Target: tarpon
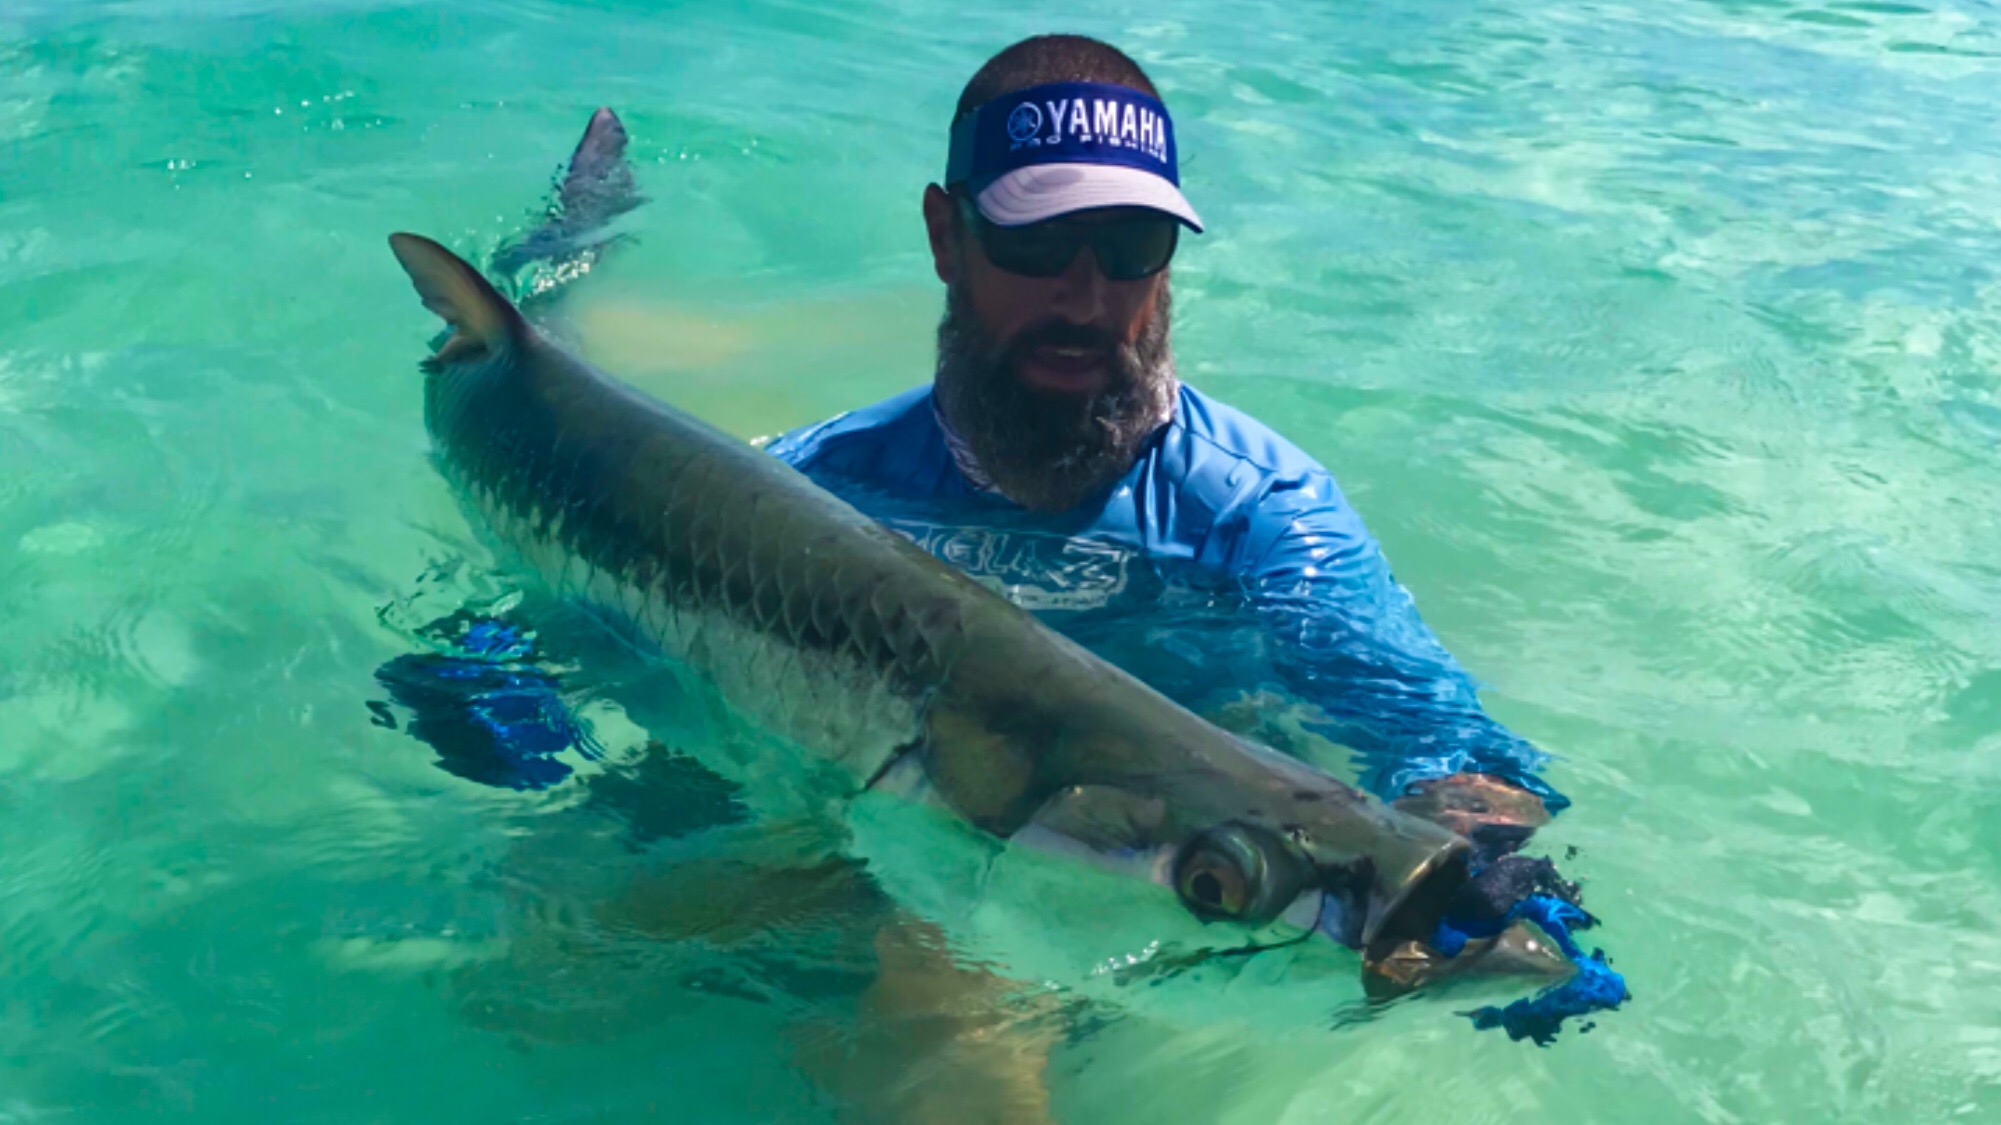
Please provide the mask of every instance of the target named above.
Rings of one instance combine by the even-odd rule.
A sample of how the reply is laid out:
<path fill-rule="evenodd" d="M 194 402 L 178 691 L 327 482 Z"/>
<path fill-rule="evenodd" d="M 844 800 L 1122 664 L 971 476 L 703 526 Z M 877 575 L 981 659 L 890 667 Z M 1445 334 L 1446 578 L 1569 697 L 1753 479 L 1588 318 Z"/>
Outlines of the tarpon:
<path fill-rule="evenodd" d="M 844 502 L 779 460 L 584 363 L 538 331 L 472 267 L 433 240 L 398 233 L 389 242 L 427 307 L 451 327 L 441 347 L 425 362 L 425 416 L 439 468 L 493 536 L 558 595 L 581 599 L 708 680 L 742 714 L 841 769 L 851 795 L 886 789 L 934 803 L 985 832 L 1145 872 L 1203 921 L 1253 934 L 1326 935 L 1377 962 L 1428 937 L 1469 874 L 1466 839 L 1207 722 Z"/>

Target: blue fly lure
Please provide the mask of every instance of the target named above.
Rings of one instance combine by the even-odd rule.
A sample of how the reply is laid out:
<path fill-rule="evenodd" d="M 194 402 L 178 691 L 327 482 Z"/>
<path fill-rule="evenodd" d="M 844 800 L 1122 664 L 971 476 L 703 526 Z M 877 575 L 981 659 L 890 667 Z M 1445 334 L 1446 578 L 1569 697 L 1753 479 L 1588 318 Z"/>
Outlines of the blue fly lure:
<path fill-rule="evenodd" d="M 1522 894 L 1502 914 L 1484 910 L 1471 914 L 1451 914 L 1440 923 L 1429 944 L 1444 957 L 1456 957 L 1471 940 L 1496 936 L 1516 921 L 1531 921 L 1548 935 L 1577 970 L 1569 979 L 1536 995 L 1501 1007 L 1487 1006 L 1465 1013 L 1479 1030 L 1503 1029 L 1511 1040 L 1529 1039 L 1542 1046 L 1550 1045 L 1566 1019 L 1614 1009 L 1630 998 L 1623 976 L 1611 968 L 1601 949 L 1585 954 L 1572 932 L 1593 927 L 1597 920 L 1574 903 L 1575 888 L 1556 879 L 1552 863 L 1509 855 L 1475 876 L 1475 884 L 1521 885 L 1525 875 L 1537 893 Z M 1554 889 L 1568 892 L 1567 898 L 1547 892 Z M 1490 872 L 1502 878 L 1483 879 Z M 1495 868 L 1511 868 L 1506 874 Z"/>

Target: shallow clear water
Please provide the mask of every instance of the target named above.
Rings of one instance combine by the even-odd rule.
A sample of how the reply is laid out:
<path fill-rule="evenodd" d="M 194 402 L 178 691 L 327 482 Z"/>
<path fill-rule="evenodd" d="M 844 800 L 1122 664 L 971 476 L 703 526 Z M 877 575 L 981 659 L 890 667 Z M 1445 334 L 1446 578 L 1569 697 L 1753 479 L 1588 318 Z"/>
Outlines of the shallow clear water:
<path fill-rule="evenodd" d="M 584 902 L 631 871 L 616 843 L 552 833 L 563 797 L 483 790 L 435 770 L 421 745 L 367 721 L 374 666 L 409 647 L 408 620 L 499 590 L 425 455 L 414 363 L 433 328 L 382 243 L 400 227 L 483 252 L 520 225 L 596 103 L 626 116 L 650 204 L 627 221 L 638 242 L 574 293 L 574 332 L 601 363 L 747 437 L 775 432 L 923 379 L 937 305 L 916 210 L 959 85 L 989 50 L 1030 31 L 1076 27 L 1117 39 L 1153 71 L 1180 120 L 1187 187 L 1213 229 L 1176 262 L 1177 356 L 1195 384 L 1267 419 L 1334 468 L 1445 641 L 1486 684 L 1493 711 L 1562 758 L 1549 775 L 1577 804 L 1541 837 L 1581 876 L 1635 1002 L 1546 1051 L 1469 1030 L 1448 1001 L 1406 1003 L 1361 1026 L 1328 1027 L 1344 966 L 1265 964 L 1143 988 L 1054 1055 L 1057 1112 L 1075 1121 L 1916 1121 L 2001 1119 L 2001 475 L 2001 287 L 2001 11 L 1980 3 L 1267 3 L 1015 5 L 1002 15 L 939 4 L 342 3 L 12 0 L 0 6 L 0 1087 L 0 1120 L 378 1121 L 833 1120 L 836 1103 L 801 1079 L 785 1006 L 702 982 L 799 978 L 729 959 L 691 967 L 666 948 L 508 969 L 491 951 L 551 882 Z M 1146 904 L 1115 912 L 1064 874 L 988 872 L 994 901 L 1043 905 L 1016 923 L 1022 955 L 1064 949 L 1066 924 L 1130 952 L 1150 939 Z M 832 947 L 815 970 L 834 1041 L 858 976 Z M 947 867 L 974 854 L 884 813 L 883 836 Z M 668 722 L 685 744 L 756 744 L 695 706 Z M 609 745 L 644 738 L 603 706 Z"/>

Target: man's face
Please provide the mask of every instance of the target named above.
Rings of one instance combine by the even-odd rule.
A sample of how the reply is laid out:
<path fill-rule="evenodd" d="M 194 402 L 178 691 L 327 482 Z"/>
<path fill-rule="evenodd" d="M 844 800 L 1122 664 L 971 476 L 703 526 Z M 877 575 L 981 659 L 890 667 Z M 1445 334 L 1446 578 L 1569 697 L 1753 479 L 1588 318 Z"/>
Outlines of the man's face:
<path fill-rule="evenodd" d="M 947 309 L 941 324 L 937 386 L 942 411 L 1002 492 L 1027 507 L 1057 511 L 1087 501 L 1129 469 L 1144 439 L 1166 417 L 1173 388 L 1167 271 L 1134 281 L 1110 281 L 1087 244 L 1057 277 L 1039 278 L 1008 272 L 992 263 L 957 201 L 934 185 L 925 192 L 924 209 L 937 274 L 947 287 Z M 1120 215 L 1083 216 L 1080 221 L 1112 221 Z"/>

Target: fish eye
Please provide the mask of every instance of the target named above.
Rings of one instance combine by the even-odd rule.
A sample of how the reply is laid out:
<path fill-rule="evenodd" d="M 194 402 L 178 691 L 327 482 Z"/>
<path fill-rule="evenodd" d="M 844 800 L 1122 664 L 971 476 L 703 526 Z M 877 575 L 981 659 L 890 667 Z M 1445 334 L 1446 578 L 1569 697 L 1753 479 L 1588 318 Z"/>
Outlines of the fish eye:
<path fill-rule="evenodd" d="M 1304 889 L 1306 864 L 1274 836 L 1243 825 L 1233 824 L 1212 829 L 1192 839 L 1183 849 L 1174 868 L 1174 887 L 1186 906 L 1199 917 L 1206 919 L 1234 919 L 1262 925 L 1278 915 Z"/>
<path fill-rule="evenodd" d="M 1209 917 L 1237 917 L 1242 913 L 1248 897 L 1249 876 L 1228 857 L 1218 852 L 1205 850 L 1185 858 L 1177 873 L 1177 888 L 1183 899 L 1198 915 Z"/>

